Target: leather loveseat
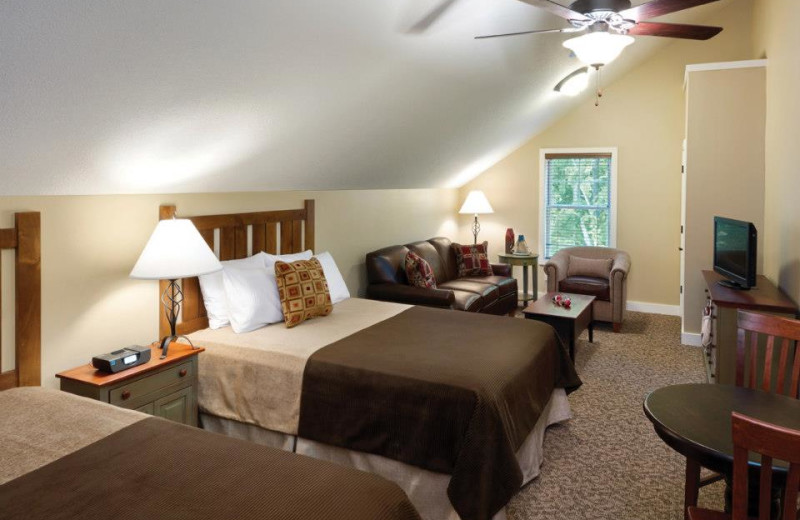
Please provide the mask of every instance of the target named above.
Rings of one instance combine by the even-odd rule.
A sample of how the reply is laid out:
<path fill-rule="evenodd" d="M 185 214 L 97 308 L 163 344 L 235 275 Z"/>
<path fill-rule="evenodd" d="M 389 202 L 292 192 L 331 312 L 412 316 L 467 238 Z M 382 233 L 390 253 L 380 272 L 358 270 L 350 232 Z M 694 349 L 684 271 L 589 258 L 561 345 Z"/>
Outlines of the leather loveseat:
<path fill-rule="evenodd" d="M 514 313 L 517 306 L 517 281 L 511 275 L 511 266 L 503 264 L 491 264 L 493 274 L 489 276 L 473 276 L 459 278 L 455 252 L 449 239 L 442 237 L 436 238 L 404 245 L 391 246 L 366 254 L 366 263 L 368 280 L 367 297 L 371 299 L 501 315 Z M 405 257 L 410 250 L 429 262 L 434 274 L 437 288 L 431 289 L 409 285 L 405 270 Z"/>

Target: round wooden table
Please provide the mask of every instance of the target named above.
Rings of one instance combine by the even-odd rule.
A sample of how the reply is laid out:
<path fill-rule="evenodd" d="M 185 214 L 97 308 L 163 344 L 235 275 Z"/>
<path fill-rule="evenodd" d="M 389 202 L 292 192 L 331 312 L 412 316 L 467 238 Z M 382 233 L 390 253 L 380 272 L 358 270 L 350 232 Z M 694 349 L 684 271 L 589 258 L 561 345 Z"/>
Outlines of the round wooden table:
<path fill-rule="evenodd" d="M 789 428 L 800 430 L 800 400 L 776 394 L 729 385 L 713 384 L 682 384 L 658 389 L 646 396 L 643 406 L 645 415 L 653 424 L 655 431 L 666 444 L 689 459 L 709 469 L 728 475 L 732 472 L 733 452 L 731 412 L 736 411 L 754 418 Z M 788 467 L 782 461 L 774 464 L 773 486 L 779 487 L 784 485 Z M 750 453 L 750 482 L 757 482 L 760 465 L 760 456 Z"/>

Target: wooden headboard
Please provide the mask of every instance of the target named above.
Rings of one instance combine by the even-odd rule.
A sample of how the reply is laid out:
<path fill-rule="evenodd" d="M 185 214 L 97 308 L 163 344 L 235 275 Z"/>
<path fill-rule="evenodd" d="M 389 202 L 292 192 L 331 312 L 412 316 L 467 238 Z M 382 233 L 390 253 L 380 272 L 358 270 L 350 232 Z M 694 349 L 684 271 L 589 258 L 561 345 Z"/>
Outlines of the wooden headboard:
<path fill-rule="evenodd" d="M 217 252 L 220 260 L 240 259 L 262 251 L 272 254 L 296 253 L 309 249 L 314 250 L 314 200 L 305 200 L 303 209 L 281 210 L 218 215 L 190 216 L 179 214 L 179 218 L 187 218 L 193 222 L 211 249 Z M 177 324 L 176 331 L 180 336 L 208 327 L 208 321 L 197 277 L 182 279 L 182 289 L 184 296 L 182 308 L 182 318 Z M 171 218 L 176 215 L 176 207 L 172 205 L 162 205 L 158 216 L 161 220 Z M 169 325 L 163 312 L 159 312 L 160 317 L 159 332 L 161 337 L 170 335 Z M 161 281 L 161 293 L 166 287 L 167 281 Z"/>
<path fill-rule="evenodd" d="M 0 229 L 0 249 L 15 249 L 15 349 L 14 368 L 4 372 L 0 371 L 0 390 L 21 386 L 38 386 L 41 382 L 41 259 L 40 236 L 40 213 L 36 212 L 15 213 L 15 228 Z M 4 325 L 0 319 L 0 329 Z"/>

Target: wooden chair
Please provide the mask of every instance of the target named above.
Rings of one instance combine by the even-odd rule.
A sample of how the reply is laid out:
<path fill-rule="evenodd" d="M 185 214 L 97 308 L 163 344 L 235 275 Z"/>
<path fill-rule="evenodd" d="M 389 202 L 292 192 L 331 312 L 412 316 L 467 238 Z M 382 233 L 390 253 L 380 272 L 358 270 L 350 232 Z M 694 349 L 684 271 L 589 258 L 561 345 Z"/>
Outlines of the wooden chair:
<path fill-rule="evenodd" d="M 799 399 L 800 373 L 800 349 L 795 347 L 800 339 L 800 321 L 781 317 L 750 312 L 739 310 L 737 314 L 738 335 L 735 385 L 772 392 Z M 685 488 L 685 512 L 690 507 L 696 505 L 700 488 L 722 479 L 722 475 L 714 473 L 702 479 L 700 477 L 701 466 L 696 462 L 687 458 Z M 764 346 L 764 359 L 773 359 L 775 349 L 779 347 L 777 373 L 773 376 L 773 363 L 763 363 L 760 388 L 758 384 L 758 365 L 760 344 Z M 790 355 L 794 349 L 793 361 Z M 767 338 L 762 342 L 763 337 Z"/>
<path fill-rule="evenodd" d="M 732 515 L 694 507 L 688 507 L 688 516 L 690 520 L 748 520 L 748 482 L 749 452 L 754 452 L 762 455 L 759 485 L 759 520 L 769 520 L 772 497 L 772 463 L 773 459 L 789 462 L 789 469 L 783 494 L 782 519 L 797 519 L 798 511 L 797 500 L 800 487 L 800 431 L 785 428 L 751 418 L 734 412 L 732 416 L 732 431 L 734 447 Z"/>

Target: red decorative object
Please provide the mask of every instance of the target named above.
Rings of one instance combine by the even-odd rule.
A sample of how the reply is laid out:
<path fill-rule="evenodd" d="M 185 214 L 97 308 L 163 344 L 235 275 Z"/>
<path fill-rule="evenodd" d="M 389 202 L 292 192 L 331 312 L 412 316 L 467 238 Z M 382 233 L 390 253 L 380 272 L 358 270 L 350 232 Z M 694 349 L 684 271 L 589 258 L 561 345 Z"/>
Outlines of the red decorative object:
<path fill-rule="evenodd" d="M 557 306 L 563 307 L 566 309 L 571 309 L 571 299 L 561 294 L 556 294 L 552 299 L 553 303 Z"/>
<path fill-rule="evenodd" d="M 510 255 L 513 251 L 515 234 L 512 228 L 508 228 L 506 232 L 505 239 L 505 253 Z"/>

